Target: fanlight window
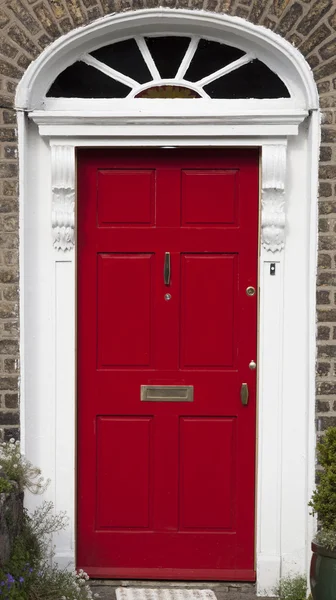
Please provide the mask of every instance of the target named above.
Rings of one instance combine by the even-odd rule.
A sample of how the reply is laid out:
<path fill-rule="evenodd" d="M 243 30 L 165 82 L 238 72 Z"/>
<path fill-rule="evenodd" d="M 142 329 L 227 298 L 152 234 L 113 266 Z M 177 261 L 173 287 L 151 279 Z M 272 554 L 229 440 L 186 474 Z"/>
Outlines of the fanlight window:
<path fill-rule="evenodd" d="M 105 46 L 83 56 L 59 75 L 47 93 L 47 97 L 88 98 L 200 98 L 226 99 L 251 98 L 285 98 L 291 97 L 287 88 L 281 79 L 268 67 L 251 53 L 247 53 L 238 48 L 201 38 L 170 36 L 154 37 L 136 37 Z"/>

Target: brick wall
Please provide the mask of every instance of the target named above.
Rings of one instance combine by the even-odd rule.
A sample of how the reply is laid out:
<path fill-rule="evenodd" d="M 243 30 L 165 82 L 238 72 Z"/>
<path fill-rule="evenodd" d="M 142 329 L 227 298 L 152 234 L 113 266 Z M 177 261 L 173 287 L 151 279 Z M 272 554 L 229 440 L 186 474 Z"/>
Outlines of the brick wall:
<path fill-rule="evenodd" d="M 18 319 L 19 304 L 18 225 L 18 167 L 15 114 L 12 108 L 16 86 L 28 66 L 48 44 L 63 34 L 107 14 L 132 9 L 151 8 L 160 5 L 172 8 L 185 8 L 202 9 L 236 15 L 275 31 L 299 48 L 312 68 L 318 85 L 323 116 L 320 174 L 319 267 L 317 287 L 318 319 L 317 414 L 321 431 L 330 424 L 336 425 L 336 7 L 335 0 L 94 0 L 1 0 L 0 5 L 0 245 L 0 425 L 6 438 L 18 435 L 19 324 Z"/>

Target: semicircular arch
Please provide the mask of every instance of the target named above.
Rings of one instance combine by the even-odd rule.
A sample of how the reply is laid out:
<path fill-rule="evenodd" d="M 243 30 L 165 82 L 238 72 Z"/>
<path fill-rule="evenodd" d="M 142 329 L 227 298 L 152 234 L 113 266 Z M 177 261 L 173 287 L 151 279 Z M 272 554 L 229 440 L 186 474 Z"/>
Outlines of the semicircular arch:
<path fill-rule="evenodd" d="M 198 36 L 214 41 L 231 45 L 253 55 L 279 76 L 286 86 L 295 105 L 306 110 L 318 108 L 318 93 L 311 70 L 301 53 L 279 35 L 263 27 L 252 24 L 240 18 L 216 14 L 204 11 L 161 9 L 147 9 L 132 12 L 110 15 L 81 28 L 74 30 L 58 39 L 45 49 L 41 54 L 28 68 L 18 86 L 16 96 L 16 108 L 22 110 L 43 109 L 45 97 L 51 85 L 60 73 L 83 56 L 103 46 L 138 35 L 175 35 Z"/>

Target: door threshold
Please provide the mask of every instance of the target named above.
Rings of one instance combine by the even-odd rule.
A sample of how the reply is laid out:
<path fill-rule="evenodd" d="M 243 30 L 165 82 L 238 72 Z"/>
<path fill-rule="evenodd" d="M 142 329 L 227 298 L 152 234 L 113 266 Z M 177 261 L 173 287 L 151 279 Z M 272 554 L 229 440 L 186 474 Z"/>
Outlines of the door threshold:
<path fill-rule="evenodd" d="M 247 592 L 249 591 L 254 592 L 256 585 L 254 582 L 247 582 L 211 581 L 199 581 L 195 580 L 191 581 L 156 580 L 114 579 L 90 579 L 90 585 L 94 586 L 101 586 L 114 588 L 121 587 L 160 588 L 174 588 L 197 589 L 206 589 L 210 588 L 219 592 L 227 591 L 229 587 L 231 592 L 235 590 Z"/>

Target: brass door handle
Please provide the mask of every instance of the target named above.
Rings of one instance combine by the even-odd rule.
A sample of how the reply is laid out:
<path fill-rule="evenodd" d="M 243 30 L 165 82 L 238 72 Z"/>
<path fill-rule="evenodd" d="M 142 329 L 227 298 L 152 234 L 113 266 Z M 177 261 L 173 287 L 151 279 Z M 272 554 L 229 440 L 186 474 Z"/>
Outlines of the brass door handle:
<path fill-rule="evenodd" d="M 165 254 L 164 267 L 164 284 L 167 286 L 171 285 L 170 284 L 171 273 L 171 269 L 170 252 L 166 252 Z"/>
<path fill-rule="evenodd" d="M 241 400 L 242 405 L 247 406 L 248 404 L 249 392 L 247 383 L 242 383 L 241 388 L 240 394 Z"/>

